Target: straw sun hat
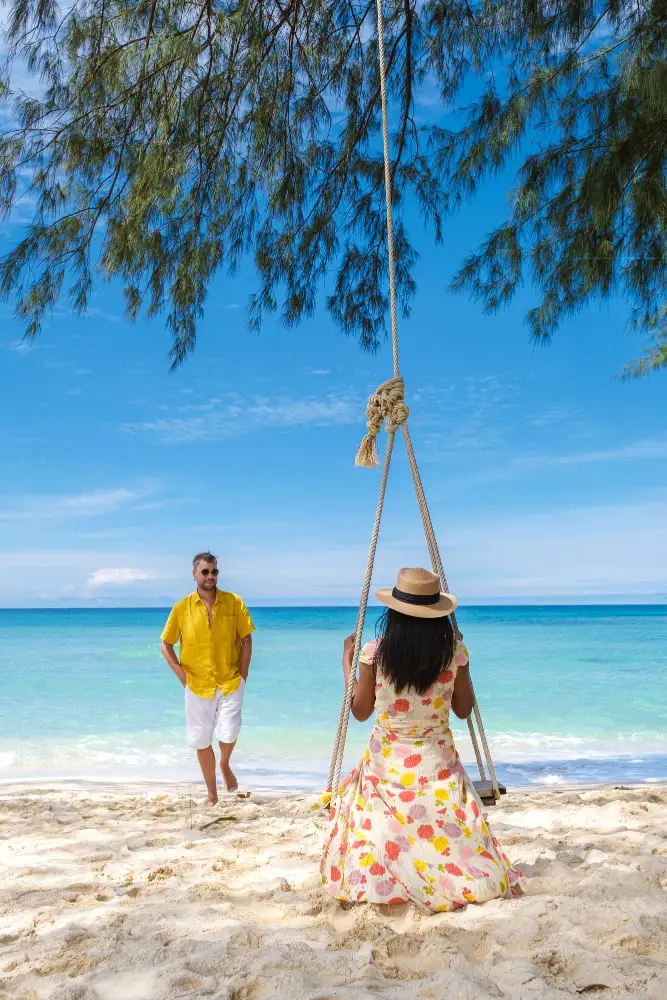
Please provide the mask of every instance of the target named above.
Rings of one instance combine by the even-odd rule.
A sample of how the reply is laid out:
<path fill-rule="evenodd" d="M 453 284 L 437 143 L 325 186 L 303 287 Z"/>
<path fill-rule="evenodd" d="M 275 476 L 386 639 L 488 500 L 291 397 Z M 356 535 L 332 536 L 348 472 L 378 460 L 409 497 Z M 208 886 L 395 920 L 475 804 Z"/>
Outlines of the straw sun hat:
<path fill-rule="evenodd" d="M 395 587 L 377 590 L 376 597 L 384 605 L 392 609 L 411 616 L 422 618 L 444 617 L 453 613 L 457 606 L 457 600 L 452 594 L 440 592 L 440 582 L 437 575 L 423 568 L 404 568 L 399 570 Z"/>

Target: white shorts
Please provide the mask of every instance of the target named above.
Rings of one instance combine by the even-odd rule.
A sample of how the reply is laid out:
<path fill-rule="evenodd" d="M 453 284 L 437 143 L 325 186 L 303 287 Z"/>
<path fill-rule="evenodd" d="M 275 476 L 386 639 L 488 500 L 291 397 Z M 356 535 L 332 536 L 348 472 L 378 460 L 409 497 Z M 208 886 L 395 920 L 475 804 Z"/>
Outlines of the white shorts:
<path fill-rule="evenodd" d="M 196 750 L 205 749 L 212 745 L 213 738 L 223 743 L 232 743 L 236 741 L 241 727 L 242 717 L 242 708 L 245 686 L 245 682 L 242 678 L 239 687 L 227 696 L 217 689 L 212 699 L 200 697 L 185 687 L 186 739 L 188 746 Z"/>

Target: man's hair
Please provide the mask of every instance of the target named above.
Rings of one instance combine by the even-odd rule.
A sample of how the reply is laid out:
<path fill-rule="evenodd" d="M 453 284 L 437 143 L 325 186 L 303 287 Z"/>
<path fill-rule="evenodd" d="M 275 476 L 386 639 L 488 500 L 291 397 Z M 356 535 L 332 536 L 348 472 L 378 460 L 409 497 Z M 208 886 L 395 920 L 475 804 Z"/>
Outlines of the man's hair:
<path fill-rule="evenodd" d="M 210 562 L 217 562 L 217 557 L 210 552 L 207 551 L 196 554 L 193 559 L 193 567 L 195 570 L 200 562 L 212 563 Z"/>

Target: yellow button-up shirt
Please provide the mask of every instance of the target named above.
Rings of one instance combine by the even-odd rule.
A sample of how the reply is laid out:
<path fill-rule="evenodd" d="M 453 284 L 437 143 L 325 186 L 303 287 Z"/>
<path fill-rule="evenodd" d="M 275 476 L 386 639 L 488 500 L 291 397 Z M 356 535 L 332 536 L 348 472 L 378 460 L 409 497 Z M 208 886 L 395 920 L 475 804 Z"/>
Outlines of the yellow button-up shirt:
<path fill-rule="evenodd" d="M 245 604 L 238 595 L 218 590 L 211 609 L 210 623 L 207 607 L 196 591 L 179 601 L 172 610 L 161 636 L 163 641 L 173 646 L 180 640 L 180 662 L 185 672 L 188 688 L 195 694 L 204 698 L 213 698 L 218 687 L 226 696 L 240 687 L 240 641 L 253 632 L 255 628 Z"/>

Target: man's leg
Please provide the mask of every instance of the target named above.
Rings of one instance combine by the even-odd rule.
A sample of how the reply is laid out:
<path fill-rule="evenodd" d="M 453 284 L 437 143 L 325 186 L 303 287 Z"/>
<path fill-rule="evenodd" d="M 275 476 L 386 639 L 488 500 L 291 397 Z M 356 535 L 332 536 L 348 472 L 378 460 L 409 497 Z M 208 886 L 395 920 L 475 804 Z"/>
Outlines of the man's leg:
<path fill-rule="evenodd" d="M 243 698 L 245 686 L 245 682 L 241 681 L 239 688 L 235 691 L 221 698 L 218 705 L 214 732 L 219 742 L 221 758 L 220 765 L 224 786 L 227 791 L 235 791 L 238 787 L 238 782 L 230 766 L 230 760 L 241 727 Z"/>
<path fill-rule="evenodd" d="M 196 750 L 201 770 L 207 789 L 208 802 L 214 804 L 218 801 L 216 778 L 216 763 L 212 743 L 213 729 L 218 706 L 219 694 L 212 699 L 201 698 L 186 688 L 185 693 L 186 735 L 188 745 Z"/>
<path fill-rule="evenodd" d="M 204 749 L 198 749 L 197 754 L 201 770 L 206 784 L 209 803 L 214 804 L 218 801 L 216 777 L 216 762 L 212 745 Z"/>
<path fill-rule="evenodd" d="M 238 787 L 238 782 L 230 766 L 230 759 L 235 745 L 235 741 L 231 743 L 219 743 L 221 756 L 220 765 L 223 782 L 227 792 L 235 791 Z"/>

